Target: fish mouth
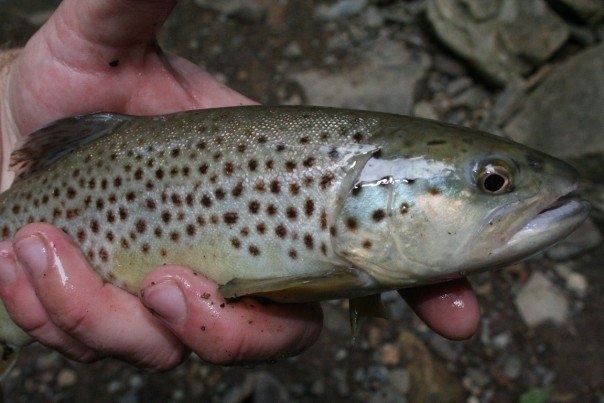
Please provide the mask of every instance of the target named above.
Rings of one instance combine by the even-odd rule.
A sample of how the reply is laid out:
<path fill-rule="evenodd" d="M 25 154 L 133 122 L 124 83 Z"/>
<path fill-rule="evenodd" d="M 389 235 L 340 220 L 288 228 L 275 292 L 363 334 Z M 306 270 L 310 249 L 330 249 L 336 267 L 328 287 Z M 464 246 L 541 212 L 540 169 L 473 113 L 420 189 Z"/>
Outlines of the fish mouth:
<path fill-rule="evenodd" d="M 589 215 L 590 207 L 588 202 L 579 198 L 572 192 L 558 198 L 541 210 L 531 219 L 522 226 L 508 241 L 506 248 L 511 249 L 516 249 L 519 253 L 527 255 L 536 252 L 553 244 L 559 241 L 567 236 L 577 228 Z"/>

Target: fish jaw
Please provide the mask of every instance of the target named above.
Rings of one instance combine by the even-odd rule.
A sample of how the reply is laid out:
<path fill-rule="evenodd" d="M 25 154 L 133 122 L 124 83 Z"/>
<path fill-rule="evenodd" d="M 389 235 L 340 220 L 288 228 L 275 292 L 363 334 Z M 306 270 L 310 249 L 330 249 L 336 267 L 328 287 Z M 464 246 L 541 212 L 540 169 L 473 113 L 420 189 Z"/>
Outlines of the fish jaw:
<path fill-rule="evenodd" d="M 504 246 L 496 250 L 492 251 L 492 256 L 496 261 L 505 249 L 506 256 L 512 256 L 516 255 L 525 256 L 531 255 L 565 238 L 575 230 L 587 219 L 590 209 L 589 202 L 572 198 L 567 199 L 563 198 L 557 200 L 548 207 L 540 211 L 512 236 Z"/>

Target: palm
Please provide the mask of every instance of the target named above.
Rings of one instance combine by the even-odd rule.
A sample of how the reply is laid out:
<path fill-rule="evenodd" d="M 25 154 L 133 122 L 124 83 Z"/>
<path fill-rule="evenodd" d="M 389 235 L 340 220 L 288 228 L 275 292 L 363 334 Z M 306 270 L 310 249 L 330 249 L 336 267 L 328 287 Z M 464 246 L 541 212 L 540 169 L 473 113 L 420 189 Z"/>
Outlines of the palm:
<path fill-rule="evenodd" d="M 154 42 L 155 29 L 137 30 L 114 36 L 107 34 L 98 36 L 96 32 L 112 32 L 112 25 L 123 23 L 118 16 L 110 16 L 102 28 L 95 26 L 94 21 L 86 25 L 87 18 L 81 16 L 82 10 L 73 6 L 76 2 L 65 2 L 62 7 L 28 44 L 13 75 L 19 75 L 18 80 L 11 80 L 10 107 L 17 131 L 22 135 L 30 132 L 39 126 L 61 117 L 103 110 L 131 114 L 156 114 L 188 109 L 248 104 L 250 100 L 219 83 L 193 64 L 182 58 L 161 52 Z M 106 14 L 110 6 L 106 3 L 93 7 L 92 14 Z M 163 21 L 151 21 L 146 27 L 160 26 Z"/>

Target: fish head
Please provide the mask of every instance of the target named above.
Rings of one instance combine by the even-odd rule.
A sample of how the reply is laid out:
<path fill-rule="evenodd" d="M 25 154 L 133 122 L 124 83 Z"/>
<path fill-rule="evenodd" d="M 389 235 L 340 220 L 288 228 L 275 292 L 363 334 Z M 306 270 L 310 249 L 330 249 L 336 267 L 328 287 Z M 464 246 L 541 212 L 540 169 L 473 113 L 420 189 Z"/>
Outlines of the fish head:
<path fill-rule="evenodd" d="M 333 238 L 334 250 L 353 265 L 364 269 L 382 284 L 400 286 L 434 282 L 459 277 L 471 272 L 499 267 L 519 261 L 549 246 L 568 235 L 588 216 L 589 205 L 570 196 L 577 186 L 578 176 L 574 168 L 560 160 L 507 139 L 460 127 L 419 120 L 375 138 L 381 146 L 380 151 L 366 162 L 354 184 L 343 201 L 337 217 L 337 231 Z"/>

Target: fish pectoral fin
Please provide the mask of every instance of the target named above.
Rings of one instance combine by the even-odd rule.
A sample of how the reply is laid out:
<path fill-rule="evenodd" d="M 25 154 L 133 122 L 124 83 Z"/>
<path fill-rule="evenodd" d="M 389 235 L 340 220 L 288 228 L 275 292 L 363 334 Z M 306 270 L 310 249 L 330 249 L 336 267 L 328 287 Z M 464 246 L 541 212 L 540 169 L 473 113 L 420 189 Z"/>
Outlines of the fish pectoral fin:
<path fill-rule="evenodd" d="M 376 288 L 378 284 L 374 279 L 363 271 L 355 268 L 335 268 L 326 272 L 260 279 L 242 279 L 236 278 L 223 285 L 219 289 L 220 294 L 225 298 L 234 298 L 246 296 L 264 297 L 277 302 L 308 302 L 339 298 L 362 294 Z"/>
<path fill-rule="evenodd" d="M 21 179 L 44 169 L 56 161 L 85 145 L 112 133 L 122 123 L 132 120 L 131 116 L 109 113 L 95 113 L 61 119 L 39 129 L 28 136 L 23 143 L 18 144 L 10 159 L 10 169 Z"/>
<path fill-rule="evenodd" d="M 360 326 L 363 320 L 368 317 L 378 317 L 388 319 L 390 315 L 384 306 L 381 299 L 381 293 L 374 294 L 349 299 L 349 308 L 350 322 L 352 333 L 352 344 L 354 345 L 358 337 Z"/>

